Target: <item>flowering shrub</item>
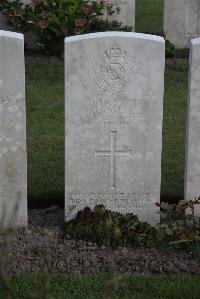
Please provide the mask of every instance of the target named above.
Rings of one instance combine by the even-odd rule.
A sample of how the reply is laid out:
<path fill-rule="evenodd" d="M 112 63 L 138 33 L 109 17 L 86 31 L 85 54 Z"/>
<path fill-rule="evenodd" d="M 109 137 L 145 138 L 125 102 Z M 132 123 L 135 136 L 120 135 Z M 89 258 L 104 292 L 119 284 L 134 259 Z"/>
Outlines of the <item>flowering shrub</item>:
<path fill-rule="evenodd" d="M 119 13 L 119 9 L 107 4 L 105 0 L 94 1 L 84 0 L 32 0 L 30 4 L 24 4 L 19 0 L 9 1 L 11 0 L 1 0 L 0 7 L 0 11 L 5 15 L 8 25 L 11 25 L 16 31 L 27 32 L 33 32 L 36 36 L 38 45 L 50 53 L 59 54 L 63 51 L 63 40 L 65 36 L 80 34 L 91 32 L 98 31 L 98 26 L 101 22 L 99 18 L 106 9 L 109 15 L 116 13 Z M 117 24 L 118 29 L 121 24 Z"/>

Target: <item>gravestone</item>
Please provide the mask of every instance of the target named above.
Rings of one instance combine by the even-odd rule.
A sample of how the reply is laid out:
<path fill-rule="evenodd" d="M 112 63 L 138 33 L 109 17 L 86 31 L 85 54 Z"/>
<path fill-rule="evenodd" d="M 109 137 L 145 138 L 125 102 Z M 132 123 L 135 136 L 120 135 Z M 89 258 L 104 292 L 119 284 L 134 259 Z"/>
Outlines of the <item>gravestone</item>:
<path fill-rule="evenodd" d="M 187 132 L 186 157 L 185 184 L 185 199 L 190 200 L 200 197 L 200 138 L 199 140 L 200 132 L 200 37 L 191 41 L 190 66 L 189 86 L 188 107 Z M 200 207 L 196 207 L 196 213 L 200 214 Z"/>
<path fill-rule="evenodd" d="M 23 35 L 21 34 L 5 31 L 0 31 L 0 226 L 13 226 L 17 225 L 24 226 L 27 224 L 27 209 L 26 180 L 26 144 L 25 101 L 25 81 L 24 58 L 24 44 Z"/>
<path fill-rule="evenodd" d="M 113 21 L 115 20 L 121 23 L 123 27 L 124 26 L 127 26 L 132 28 L 132 31 L 134 31 L 135 27 L 135 0 L 107 0 L 106 3 L 108 5 L 113 5 L 113 7 L 114 9 L 119 8 L 119 13 L 116 13 L 111 16 L 109 16 L 106 12 L 105 16 L 108 20 L 109 21 Z"/>
<path fill-rule="evenodd" d="M 169 40 L 178 48 L 188 48 L 191 39 L 200 35 L 200 0 L 164 0 L 164 30 L 168 40 Z"/>
<path fill-rule="evenodd" d="M 160 201 L 161 156 L 162 138 L 163 101 L 164 77 L 164 55 L 165 50 L 164 39 L 160 37 L 142 34 L 119 32 L 106 32 L 65 38 L 65 67 L 66 129 L 65 138 L 66 164 L 65 187 L 66 194 L 65 205 L 65 212 L 66 220 L 72 219 L 78 211 L 87 206 L 92 208 L 96 205 L 101 204 L 114 211 L 137 214 L 141 220 L 156 224 L 159 220 L 155 203 Z"/>

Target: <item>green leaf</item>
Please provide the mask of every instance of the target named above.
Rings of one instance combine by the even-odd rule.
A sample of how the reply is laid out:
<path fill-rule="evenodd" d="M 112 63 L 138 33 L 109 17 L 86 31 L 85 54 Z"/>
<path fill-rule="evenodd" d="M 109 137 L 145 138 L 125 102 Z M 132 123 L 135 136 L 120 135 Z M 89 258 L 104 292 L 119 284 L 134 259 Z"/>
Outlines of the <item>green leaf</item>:
<path fill-rule="evenodd" d="M 169 235 L 170 236 L 174 234 L 173 229 L 169 227 L 166 227 L 166 231 L 167 235 Z"/>

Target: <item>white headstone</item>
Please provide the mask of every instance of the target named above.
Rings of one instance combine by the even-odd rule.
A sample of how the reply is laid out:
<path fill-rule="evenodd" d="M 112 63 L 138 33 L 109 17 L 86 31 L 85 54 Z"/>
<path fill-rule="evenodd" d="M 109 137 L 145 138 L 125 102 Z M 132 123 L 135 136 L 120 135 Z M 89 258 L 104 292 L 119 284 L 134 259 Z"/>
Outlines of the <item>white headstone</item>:
<path fill-rule="evenodd" d="M 25 81 L 24 58 L 24 42 L 23 35 L 21 34 L 5 31 L 0 31 L 0 225 L 7 226 L 13 226 L 17 225 L 24 226 L 27 224 L 27 197 L 26 190 L 27 186 L 26 163 L 26 124 L 25 101 Z"/>
<path fill-rule="evenodd" d="M 66 76 L 65 80 L 66 100 L 66 131 L 65 135 L 66 141 L 66 177 L 65 185 L 66 193 L 65 212 L 66 220 L 72 219 L 78 211 L 87 206 L 92 208 L 101 203 L 109 209 L 123 213 L 130 213 L 137 214 L 141 220 L 156 224 L 159 220 L 155 203 L 160 201 L 161 156 L 162 138 L 164 71 L 164 57 L 165 47 L 163 38 L 149 35 L 120 32 L 108 32 L 65 38 L 65 66 Z"/>
<path fill-rule="evenodd" d="M 185 199 L 189 200 L 193 200 L 200 197 L 200 38 L 191 40 L 190 65 L 189 87 L 188 106 L 187 133 L 186 156 L 185 186 Z M 196 211 L 200 216 L 200 206 Z"/>
<path fill-rule="evenodd" d="M 113 5 L 113 7 L 114 9 L 119 8 L 119 13 L 116 13 L 111 16 L 106 15 L 108 21 L 113 21 L 115 20 L 121 23 L 123 27 L 124 26 L 127 26 L 132 28 L 132 31 L 134 31 L 135 27 L 135 0 L 108 0 L 106 1 L 108 5 Z"/>
<path fill-rule="evenodd" d="M 171 41 L 178 48 L 183 48 L 188 47 L 191 39 L 200 35 L 200 0 L 164 0 L 164 30 L 167 36 L 167 39 Z"/>

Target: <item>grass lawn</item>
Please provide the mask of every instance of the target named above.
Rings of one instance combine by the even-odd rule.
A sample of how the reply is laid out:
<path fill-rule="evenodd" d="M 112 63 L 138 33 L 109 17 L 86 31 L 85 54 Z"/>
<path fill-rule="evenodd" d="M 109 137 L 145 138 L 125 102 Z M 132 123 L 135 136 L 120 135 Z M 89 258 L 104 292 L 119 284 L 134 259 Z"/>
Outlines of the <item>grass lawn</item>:
<path fill-rule="evenodd" d="M 28 195 L 29 203 L 44 204 L 49 200 L 53 205 L 58 201 L 62 202 L 64 197 L 64 74 L 64 64 L 33 63 L 27 61 L 26 66 L 26 82 L 27 104 L 27 134 L 28 156 Z"/>
<path fill-rule="evenodd" d="M 63 63 L 51 64 L 43 62 L 36 62 L 28 57 L 26 65 L 27 118 L 28 156 L 28 193 L 29 203 L 37 205 L 38 203 L 46 205 L 47 202 L 54 204 L 57 202 L 63 203 L 64 193 L 64 68 Z M 183 197 L 184 165 L 185 129 L 188 67 L 188 60 L 182 60 L 181 63 L 173 64 L 166 68 L 165 89 L 164 112 L 163 147 L 162 172 L 162 186 L 161 194 L 162 198 L 179 198 Z M 150 32 L 159 32 L 162 28 L 162 0 L 137 0 L 136 11 L 136 27 L 137 31 Z"/>
<path fill-rule="evenodd" d="M 163 23 L 162 19 L 163 11 L 163 0 L 136 0 L 136 31 L 138 32 L 151 33 L 158 34 L 163 32 L 162 23 Z"/>
<path fill-rule="evenodd" d="M 182 277 L 168 276 L 156 277 L 125 275 L 115 275 L 115 277 L 107 274 L 79 277 L 68 277 L 61 275 L 57 275 L 51 276 L 49 285 L 46 289 L 48 291 L 45 297 L 42 291 L 45 282 L 35 274 L 19 276 L 13 278 L 10 283 L 12 299 L 31 299 L 35 298 L 40 299 L 44 298 L 49 299 L 110 299 L 114 298 L 123 299 L 129 298 L 134 299 L 199 299 L 200 289 L 200 277 Z M 0 289 L 0 298 L 5 298 L 1 292 Z"/>

